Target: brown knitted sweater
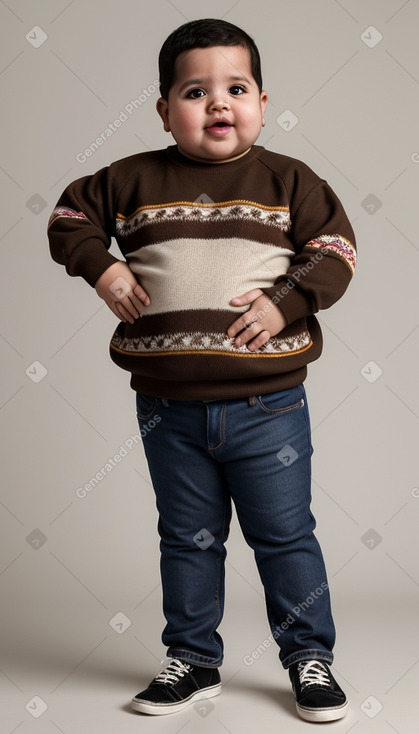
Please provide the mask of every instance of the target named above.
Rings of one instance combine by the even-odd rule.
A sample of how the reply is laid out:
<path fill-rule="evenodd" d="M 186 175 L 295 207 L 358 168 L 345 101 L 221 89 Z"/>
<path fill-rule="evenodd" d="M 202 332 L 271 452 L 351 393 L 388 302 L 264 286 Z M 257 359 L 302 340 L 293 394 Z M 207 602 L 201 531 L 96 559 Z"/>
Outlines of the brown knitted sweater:
<path fill-rule="evenodd" d="M 160 397 L 191 400 L 224 399 L 246 397 L 292 387 L 306 379 L 307 364 L 320 356 L 323 341 L 315 313 L 332 305 L 344 294 L 354 272 L 356 257 L 354 233 L 340 202 L 327 183 L 302 162 L 255 145 L 245 156 L 226 164 L 203 164 L 184 157 L 174 144 L 166 149 L 129 156 L 93 174 L 74 181 L 63 192 L 50 218 L 48 233 L 52 257 L 73 276 L 81 276 L 92 286 L 115 259 L 108 251 L 113 236 L 123 256 L 152 301 L 133 325 L 120 322 L 110 342 L 110 354 L 114 362 L 131 373 L 131 387 L 137 391 Z M 230 307 L 229 299 L 259 286 L 283 312 L 288 325 L 257 352 L 250 352 L 245 345 L 237 348 L 225 332 L 238 316 L 250 307 Z"/>

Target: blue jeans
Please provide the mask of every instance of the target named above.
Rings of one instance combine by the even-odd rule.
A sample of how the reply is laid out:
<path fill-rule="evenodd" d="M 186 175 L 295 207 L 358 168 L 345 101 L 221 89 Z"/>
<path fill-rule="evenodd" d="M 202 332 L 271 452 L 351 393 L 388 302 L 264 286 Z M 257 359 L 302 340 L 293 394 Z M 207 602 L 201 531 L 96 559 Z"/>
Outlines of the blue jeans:
<path fill-rule="evenodd" d="M 316 523 L 311 511 L 311 445 L 309 416 L 303 384 L 294 388 L 244 399 L 205 401 L 166 400 L 137 393 L 137 416 L 158 508 L 164 614 L 167 623 L 161 636 L 168 655 L 209 667 L 222 665 L 223 641 L 217 630 L 224 610 L 224 566 L 233 499 L 244 538 L 253 550 L 264 590 L 272 644 L 274 640 L 279 645 L 279 657 L 285 669 L 298 660 L 317 659 L 332 663 L 335 637 L 326 572 L 320 547 L 313 533 Z"/>

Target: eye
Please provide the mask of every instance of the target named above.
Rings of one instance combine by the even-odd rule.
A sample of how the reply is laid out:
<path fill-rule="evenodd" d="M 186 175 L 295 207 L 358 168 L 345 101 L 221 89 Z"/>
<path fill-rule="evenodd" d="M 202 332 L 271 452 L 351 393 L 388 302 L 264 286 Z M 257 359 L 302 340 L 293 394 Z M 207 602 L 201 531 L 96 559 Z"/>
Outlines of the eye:
<path fill-rule="evenodd" d="M 189 91 L 186 96 L 188 98 L 196 99 L 200 98 L 205 95 L 205 94 L 204 90 L 197 88 Z"/>
<path fill-rule="evenodd" d="M 230 93 L 237 96 L 238 95 L 245 93 L 245 88 L 240 85 L 233 85 L 229 90 Z"/>

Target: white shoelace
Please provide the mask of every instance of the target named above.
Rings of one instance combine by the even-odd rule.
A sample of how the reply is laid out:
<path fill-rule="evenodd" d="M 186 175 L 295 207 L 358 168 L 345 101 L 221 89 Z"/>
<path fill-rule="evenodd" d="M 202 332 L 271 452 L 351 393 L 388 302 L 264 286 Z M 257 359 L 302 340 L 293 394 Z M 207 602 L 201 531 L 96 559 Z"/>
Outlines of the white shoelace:
<path fill-rule="evenodd" d="M 178 682 L 182 677 L 190 672 L 191 666 L 185 663 L 178 659 L 172 659 L 165 669 L 158 674 L 154 680 L 154 682 L 166 684 L 174 684 Z"/>
<path fill-rule="evenodd" d="M 318 661 L 299 662 L 298 670 L 302 689 L 307 686 L 314 685 L 331 686 L 331 682 L 329 677 L 328 670 L 322 662 Z"/>

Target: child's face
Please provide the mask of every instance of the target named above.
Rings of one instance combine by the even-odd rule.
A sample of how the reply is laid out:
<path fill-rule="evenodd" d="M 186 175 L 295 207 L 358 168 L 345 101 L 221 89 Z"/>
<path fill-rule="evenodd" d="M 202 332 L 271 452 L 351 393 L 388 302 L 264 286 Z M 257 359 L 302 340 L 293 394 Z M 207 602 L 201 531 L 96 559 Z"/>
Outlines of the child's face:
<path fill-rule="evenodd" d="M 164 129 L 172 134 L 181 153 L 193 159 L 204 162 L 223 163 L 244 155 L 254 143 L 259 136 L 268 99 L 266 91 L 260 92 L 252 76 L 249 51 L 241 46 L 198 48 L 180 54 L 175 61 L 175 81 L 169 92 L 168 101 L 160 98 L 157 103 L 157 110 L 164 121 Z"/>

